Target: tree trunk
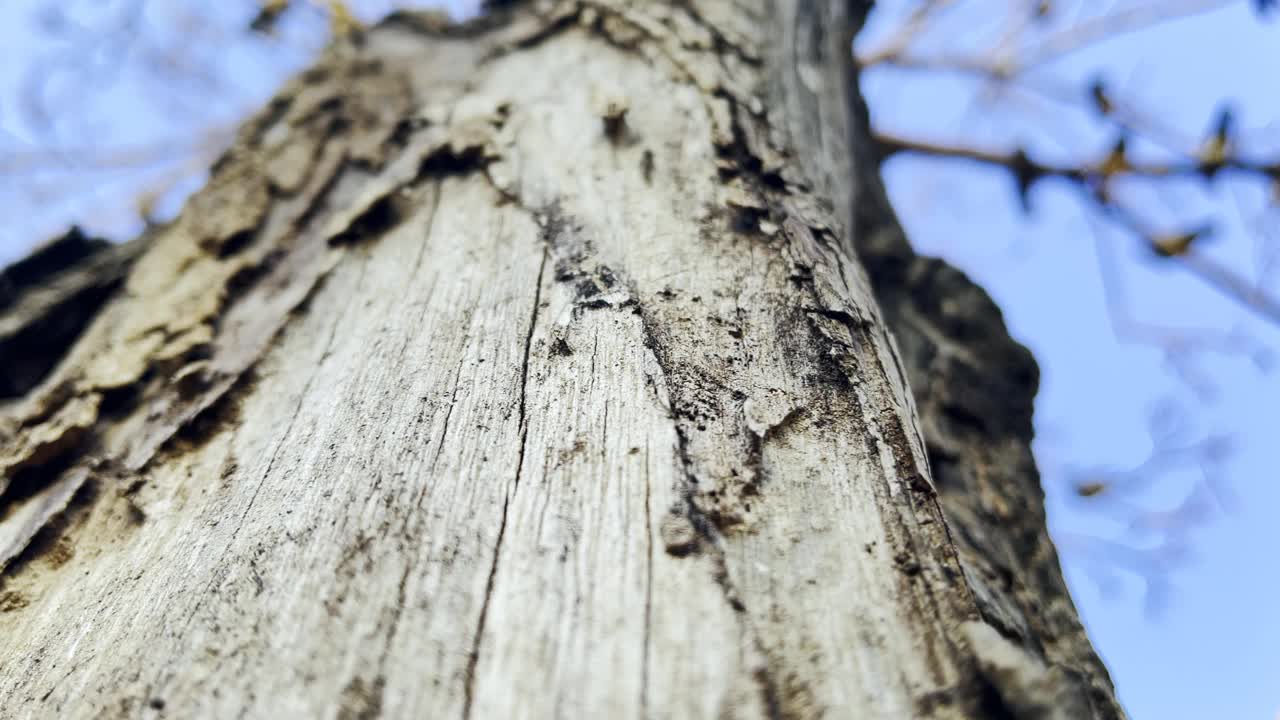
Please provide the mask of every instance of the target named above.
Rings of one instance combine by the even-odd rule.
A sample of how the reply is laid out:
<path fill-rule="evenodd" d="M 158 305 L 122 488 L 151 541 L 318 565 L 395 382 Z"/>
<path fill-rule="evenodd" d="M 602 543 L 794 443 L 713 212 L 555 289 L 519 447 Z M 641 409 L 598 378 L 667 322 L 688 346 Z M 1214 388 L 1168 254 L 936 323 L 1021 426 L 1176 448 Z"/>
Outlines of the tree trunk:
<path fill-rule="evenodd" d="M 471 25 L 449 26 L 426 14 L 399 13 L 301 75 L 250 124 L 179 219 L 144 242 L 128 275 L 52 373 L 5 408 L 1 457 L 0 717 L 172 717 L 1119 718 L 1110 683 L 1080 628 L 1044 529 L 1042 501 L 1028 447 L 1036 369 L 984 294 L 946 266 L 912 255 L 885 201 L 849 61 L 850 37 L 867 8 L 837 0 L 515 3 Z M 59 278 L 73 284 L 87 261 L 72 259 Z"/>

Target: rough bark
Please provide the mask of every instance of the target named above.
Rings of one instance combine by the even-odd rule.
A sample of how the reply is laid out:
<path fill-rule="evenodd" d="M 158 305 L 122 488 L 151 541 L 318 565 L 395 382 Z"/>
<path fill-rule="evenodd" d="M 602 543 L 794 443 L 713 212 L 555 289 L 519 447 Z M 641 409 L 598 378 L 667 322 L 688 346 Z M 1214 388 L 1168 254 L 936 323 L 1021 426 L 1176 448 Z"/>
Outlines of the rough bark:
<path fill-rule="evenodd" d="M 399 13 L 370 32 L 361 46 L 337 46 L 253 120 L 179 219 L 149 240 L 125 280 L 47 379 L 6 408 L 0 430 L 0 665 L 0 716 L 411 717 L 1119 717 L 1109 682 L 1078 624 L 1047 536 L 1028 440 L 1036 370 L 984 294 L 951 269 L 912 254 L 885 203 L 847 53 L 863 7 L 842 2 L 692 0 L 672 3 L 599 0 L 515 5 L 470 26 L 449 26 L 425 14 Z M 89 272 L 72 257 L 56 277 Z"/>

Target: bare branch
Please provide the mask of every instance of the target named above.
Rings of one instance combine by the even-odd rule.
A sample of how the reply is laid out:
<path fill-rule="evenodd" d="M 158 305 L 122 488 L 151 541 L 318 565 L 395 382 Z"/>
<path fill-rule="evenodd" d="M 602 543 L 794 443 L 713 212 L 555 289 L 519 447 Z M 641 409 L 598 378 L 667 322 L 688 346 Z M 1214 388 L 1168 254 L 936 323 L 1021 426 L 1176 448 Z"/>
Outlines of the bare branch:
<path fill-rule="evenodd" d="M 1238 0 L 1160 0 L 1126 8 L 1077 23 L 1062 31 L 1045 39 L 1020 65 L 1024 68 L 1037 66 L 1096 43 L 1123 35 L 1148 29 L 1159 24 L 1218 10 L 1240 1 Z"/>

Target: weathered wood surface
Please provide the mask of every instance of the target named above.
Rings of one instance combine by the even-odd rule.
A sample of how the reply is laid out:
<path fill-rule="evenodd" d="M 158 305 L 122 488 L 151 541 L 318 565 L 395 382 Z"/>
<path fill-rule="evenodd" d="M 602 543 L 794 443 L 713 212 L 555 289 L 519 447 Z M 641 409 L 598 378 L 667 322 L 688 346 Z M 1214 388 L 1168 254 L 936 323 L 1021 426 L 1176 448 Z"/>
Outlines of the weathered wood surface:
<path fill-rule="evenodd" d="M 1026 466 L 998 470 L 1021 481 L 955 505 L 961 525 L 945 522 L 904 374 L 920 374 L 917 355 L 983 357 L 919 320 L 903 367 L 852 247 L 910 264 L 901 246 L 867 239 L 894 223 L 877 192 L 845 51 L 857 18 L 838 2 L 608 2 L 523 4 L 471 27 L 446 27 L 424 15 L 401 14 L 372 31 L 363 47 L 336 49 L 251 124 L 179 221 L 158 234 L 119 292 L 45 383 L 6 411 L 0 430 L 0 566 L 0 717 L 498 717 L 1113 717 L 1119 712 L 1064 593 Z M 995 431 L 1029 467 L 1021 415 L 972 430 L 949 426 L 963 400 L 923 404 L 926 430 L 940 432 L 953 488 L 966 489 L 974 453 Z M 1034 513 L 1006 537 L 984 504 L 1005 492 Z M 911 300 L 876 278 L 892 317 L 910 314 Z M 1049 556 L 1004 552 L 1029 541 Z M 1010 342 L 994 314 L 995 349 Z"/>

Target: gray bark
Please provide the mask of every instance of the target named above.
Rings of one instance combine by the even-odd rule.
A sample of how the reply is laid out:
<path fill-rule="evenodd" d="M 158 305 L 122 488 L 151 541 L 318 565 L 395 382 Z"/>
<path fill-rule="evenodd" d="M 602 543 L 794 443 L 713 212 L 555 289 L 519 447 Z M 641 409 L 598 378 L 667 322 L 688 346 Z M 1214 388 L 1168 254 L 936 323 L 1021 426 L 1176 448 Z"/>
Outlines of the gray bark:
<path fill-rule="evenodd" d="M 521 2 L 467 27 L 401 12 L 297 78 L 251 123 L 179 219 L 131 249 L 129 273 L 49 376 L 4 407 L 0 430 L 0 717 L 876 717 L 1114 718 L 1122 715 L 1062 583 L 1028 446 L 1036 369 L 985 295 L 952 269 L 912 254 L 885 201 L 849 59 L 849 41 L 865 9 L 857 2 Z M 59 284 L 115 287 L 74 257 Z"/>

